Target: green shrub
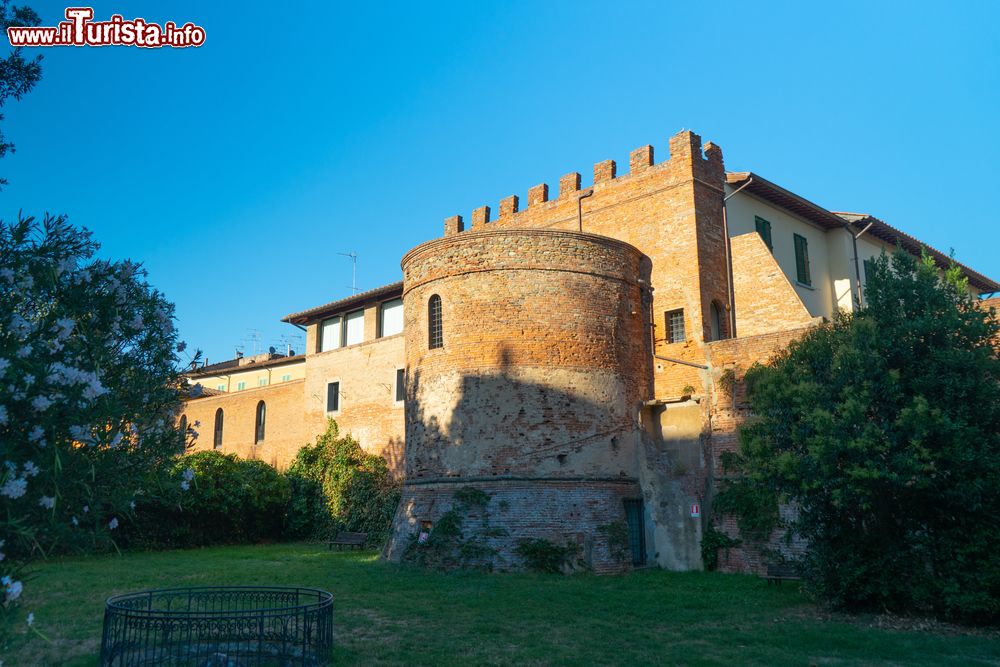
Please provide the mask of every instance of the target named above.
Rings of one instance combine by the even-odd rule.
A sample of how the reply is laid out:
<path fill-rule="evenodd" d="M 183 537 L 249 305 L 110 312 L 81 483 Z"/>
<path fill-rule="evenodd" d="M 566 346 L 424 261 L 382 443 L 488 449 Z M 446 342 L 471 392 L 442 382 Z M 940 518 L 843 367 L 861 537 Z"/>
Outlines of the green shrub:
<path fill-rule="evenodd" d="M 294 495 L 285 521 L 291 536 L 303 536 L 326 537 L 340 530 L 368 533 L 369 544 L 382 544 L 387 539 L 400 494 L 400 485 L 392 478 L 385 461 L 381 456 L 366 453 L 350 435 L 341 436 L 335 421 L 331 419 L 325 432 L 319 436 L 314 444 L 301 447 L 287 473 Z"/>
<path fill-rule="evenodd" d="M 1000 362 L 995 345 L 1000 336 L 1000 321 L 969 295 L 968 285 L 956 266 L 944 272 L 927 256 L 921 262 L 900 251 L 877 259 L 866 283 L 866 308 L 815 328 L 766 366 L 754 366 L 746 375 L 748 396 L 754 415 L 740 430 L 740 450 L 729 462 L 738 475 L 716 499 L 715 509 L 739 514 L 741 529 L 757 527 L 762 538 L 776 519 L 777 502 L 786 502 L 798 510 L 787 526 L 808 545 L 799 567 L 810 590 L 835 607 L 851 610 L 935 613 L 945 619 L 973 623 L 1000 623 Z"/>
<path fill-rule="evenodd" d="M 137 508 L 132 545 L 146 547 L 189 547 L 225 543 L 248 543 L 281 539 L 284 533 L 284 519 L 291 497 L 289 481 L 273 467 L 261 461 L 245 459 L 213 451 L 204 451 L 179 458 L 173 469 L 172 480 L 159 496 L 142 500 Z"/>

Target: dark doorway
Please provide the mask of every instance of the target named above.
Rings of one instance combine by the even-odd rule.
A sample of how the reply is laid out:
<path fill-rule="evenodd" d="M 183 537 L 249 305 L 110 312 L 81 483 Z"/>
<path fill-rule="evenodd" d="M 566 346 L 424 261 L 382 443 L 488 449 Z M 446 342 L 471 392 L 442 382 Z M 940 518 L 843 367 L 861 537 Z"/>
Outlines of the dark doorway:
<path fill-rule="evenodd" d="M 633 566 L 646 565 L 646 553 L 643 516 L 644 516 L 642 499 L 624 499 L 624 505 L 628 530 L 629 544 Z"/>

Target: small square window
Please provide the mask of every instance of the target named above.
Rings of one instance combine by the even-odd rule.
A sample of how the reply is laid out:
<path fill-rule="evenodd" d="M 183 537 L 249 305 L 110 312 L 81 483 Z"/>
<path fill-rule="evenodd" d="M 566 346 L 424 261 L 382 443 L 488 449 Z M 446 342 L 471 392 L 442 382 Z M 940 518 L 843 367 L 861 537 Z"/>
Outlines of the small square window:
<path fill-rule="evenodd" d="M 261 386 L 265 386 L 269 383 L 268 382 L 267 378 L 259 378 L 258 382 L 258 386 L 263 387 Z"/>
<path fill-rule="evenodd" d="M 686 339 L 684 317 L 683 309 L 666 312 L 666 319 L 667 339 L 669 343 L 675 343 L 684 342 Z"/>
<path fill-rule="evenodd" d="M 221 384 L 217 385 L 217 390 L 221 391 L 225 391 L 226 387 L 226 385 L 224 384 Z"/>
<path fill-rule="evenodd" d="M 244 390 L 246 387 L 246 383 L 245 381 L 241 381 L 237 383 L 237 390 Z"/>
<path fill-rule="evenodd" d="M 286 374 L 282 375 L 281 380 L 283 382 L 287 382 L 291 380 L 292 378 L 291 374 Z"/>

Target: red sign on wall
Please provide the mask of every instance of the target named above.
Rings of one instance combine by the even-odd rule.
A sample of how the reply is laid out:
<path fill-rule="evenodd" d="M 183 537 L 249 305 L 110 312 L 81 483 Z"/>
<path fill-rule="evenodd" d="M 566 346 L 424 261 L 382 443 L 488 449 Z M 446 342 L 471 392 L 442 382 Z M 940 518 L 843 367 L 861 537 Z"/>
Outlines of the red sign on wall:
<path fill-rule="evenodd" d="M 697 503 L 693 503 L 690 508 L 690 516 L 693 518 L 700 518 L 700 505 Z"/>

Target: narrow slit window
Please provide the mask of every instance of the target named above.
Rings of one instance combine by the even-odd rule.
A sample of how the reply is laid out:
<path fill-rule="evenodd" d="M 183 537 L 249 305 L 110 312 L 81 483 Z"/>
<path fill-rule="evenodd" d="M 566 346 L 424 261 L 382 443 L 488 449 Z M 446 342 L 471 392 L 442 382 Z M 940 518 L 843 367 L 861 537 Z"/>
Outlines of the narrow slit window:
<path fill-rule="evenodd" d="M 430 297 L 428 304 L 428 341 L 429 349 L 435 349 L 443 347 L 442 305 L 440 296 L 436 294 Z"/>
<path fill-rule="evenodd" d="M 395 402 L 403 402 L 405 398 L 405 369 L 401 368 L 396 370 L 395 387 Z"/>
<path fill-rule="evenodd" d="M 327 388 L 327 412 L 335 412 L 339 411 L 339 402 L 340 392 L 339 387 L 340 383 L 337 381 L 328 383 Z"/>
<path fill-rule="evenodd" d="M 213 446 L 216 450 L 222 448 L 223 440 L 224 412 L 222 408 L 218 408 L 215 415 L 214 429 Z"/>
<path fill-rule="evenodd" d="M 265 437 L 266 407 L 264 401 L 260 401 L 257 406 L 256 410 L 255 427 L 255 445 L 264 441 Z"/>

